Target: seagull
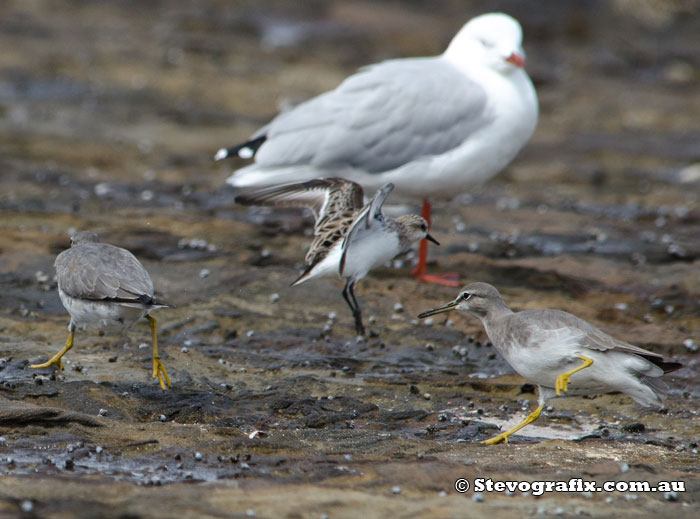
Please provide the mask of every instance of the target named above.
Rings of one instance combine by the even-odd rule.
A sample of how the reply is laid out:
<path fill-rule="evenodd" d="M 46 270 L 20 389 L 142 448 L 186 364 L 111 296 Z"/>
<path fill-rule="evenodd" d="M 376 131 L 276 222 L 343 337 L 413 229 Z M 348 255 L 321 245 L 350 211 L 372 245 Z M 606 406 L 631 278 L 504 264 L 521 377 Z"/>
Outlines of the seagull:
<path fill-rule="evenodd" d="M 473 18 L 460 30 L 443 53 L 437 56 L 389 60 L 362 68 L 335 88 L 280 114 L 241 144 L 217 151 L 215 159 L 220 160 L 229 157 L 254 158 L 254 163 L 235 171 L 227 183 L 241 190 L 332 176 L 344 177 L 360 184 L 367 190 L 374 190 L 391 181 L 399 195 L 424 201 L 421 214 L 430 226 L 431 205 L 428 198 L 436 197 L 451 198 L 488 180 L 509 164 L 534 133 L 538 117 L 538 103 L 535 90 L 525 70 L 525 55 L 522 48 L 522 29 L 515 19 L 503 13 L 490 13 Z M 419 280 L 459 286 L 457 274 L 431 275 L 426 274 L 427 243 L 424 239 L 420 244 L 418 265 L 412 273 Z"/>
<path fill-rule="evenodd" d="M 81 231 L 72 236 L 70 248 L 60 253 L 55 260 L 59 295 L 63 305 L 70 315 L 69 335 L 65 346 L 47 362 L 28 366 L 35 369 L 48 368 L 54 365 L 63 370 L 62 358 L 73 346 L 76 329 L 98 328 L 122 330 L 128 328 L 144 316 L 148 321 L 152 332 L 153 352 L 153 378 L 158 378 L 161 388 L 172 387 L 167 372 L 158 355 L 156 321 L 150 314 L 152 310 L 172 306 L 155 300 L 152 280 L 145 269 L 132 253 L 125 249 L 101 242 L 97 234 L 90 231 Z"/>
<path fill-rule="evenodd" d="M 385 263 L 408 249 L 418 240 L 426 239 L 440 245 L 428 232 L 428 223 L 419 215 L 403 215 L 394 219 L 383 216 L 382 205 L 394 186 L 390 183 L 381 187 L 370 202 L 363 206 L 363 188 L 359 184 L 340 178 L 325 178 L 267 188 L 236 196 L 236 202 L 246 205 L 288 206 L 305 207 L 312 211 L 315 218 L 314 239 L 306 256 L 306 269 L 291 285 L 295 286 L 314 278 L 338 276 L 346 282 L 342 294 L 354 317 L 356 333 L 365 335 L 360 306 L 355 297 L 354 286 L 372 269 Z"/>
<path fill-rule="evenodd" d="M 463 287 L 456 299 L 440 307 L 421 313 L 420 318 L 454 310 L 464 310 L 479 318 L 495 348 L 518 374 L 537 385 L 539 393 L 538 407 L 519 424 L 511 429 L 485 441 L 486 445 L 507 442 L 509 437 L 538 418 L 547 402 L 557 396 L 588 395 L 618 391 L 626 394 L 643 406 L 661 407 L 662 384 L 652 379 L 681 368 L 680 363 L 666 359 L 658 354 L 613 338 L 589 323 L 564 311 L 547 309 L 512 312 L 492 285 L 478 282 Z"/>

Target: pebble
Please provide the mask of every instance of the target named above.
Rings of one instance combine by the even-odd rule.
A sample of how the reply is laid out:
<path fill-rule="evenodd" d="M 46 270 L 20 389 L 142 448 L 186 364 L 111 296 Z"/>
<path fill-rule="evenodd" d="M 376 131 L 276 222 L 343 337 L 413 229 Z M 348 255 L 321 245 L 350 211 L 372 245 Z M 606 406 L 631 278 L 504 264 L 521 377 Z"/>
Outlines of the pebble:
<path fill-rule="evenodd" d="M 181 352 L 184 353 L 188 353 L 189 351 L 189 349 L 185 346 L 184 346 L 181 348 Z"/>
<path fill-rule="evenodd" d="M 165 422 L 167 419 L 166 415 L 162 414 L 161 414 L 159 418 L 159 419 L 161 422 Z"/>
<path fill-rule="evenodd" d="M 103 451 L 104 450 L 102 446 L 97 446 L 96 448 L 96 452 L 97 454 L 101 454 Z"/>
<path fill-rule="evenodd" d="M 26 513 L 31 513 L 34 508 L 34 506 L 31 500 L 23 500 L 20 506 L 22 511 Z"/>
<path fill-rule="evenodd" d="M 564 509 L 561 507 L 559 507 L 555 509 L 554 512 L 555 515 L 563 515 L 564 513 Z"/>
<path fill-rule="evenodd" d="M 108 413 L 109 412 L 105 409 L 103 409 L 101 408 L 98 413 L 99 416 L 106 416 Z"/>
<path fill-rule="evenodd" d="M 392 492 L 393 494 L 397 494 L 401 493 L 401 487 L 399 486 L 393 486 L 392 488 Z"/>
<path fill-rule="evenodd" d="M 472 499 L 475 502 L 482 502 L 484 501 L 484 497 L 483 493 L 479 492 L 473 494 Z"/>
<path fill-rule="evenodd" d="M 429 317 L 423 320 L 423 324 L 426 326 L 432 326 L 434 323 L 434 319 L 431 317 Z"/>
<path fill-rule="evenodd" d="M 280 300 L 280 296 L 278 293 L 274 293 L 270 295 L 269 300 L 271 304 L 273 304 Z"/>
<path fill-rule="evenodd" d="M 200 278 L 205 279 L 203 278 L 207 278 L 210 274 L 210 270 L 205 268 L 206 269 L 201 269 L 199 273 Z"/>
<path fill-rule="evenodd" d="M 337 319 L 337 313 L 335 312 L 330 312 L 328 315 L 328 319 L 333 320 Z M 372 319 L 372 316 L 370 316 L 370 323 Z"/>
<path fill-rule="evenodd" d="M 664 499 L 667 501 L 674 501 L 674 502 L 678 500 L 678 493 L 675 491 L 668 491 L 664 493 Z"/>
<path fill-rule="evenodd" d="M 246 512 L 246 515 L 249 517 L 254 517 L 256 516 L 256 512 L 252 509 L 248 509 Z"/>
<path fill-rule="evenodd" d="M 398 313 L 402 313 L 404 311 L 404 307 L 402 303 L 398 302 L 394 304 L 393 308 L 394 312 Z"/>
<path fill-rule="evenodd" d="M 630 469 L 630 467 L 628 463 L 621 463 L 620 465 L 620 469 L 621 473 L 625 473 L 629 471 Z"/>
<path fill-rule="evenodd" d="M 690 339 L 685 339 L 683 343 L 688 352 L 694 353 L 698 352 L 700 348 L 699 348 L 698 344 L 693 341 L 693 339 L 688 338 Z"/>
<path fill-rule="evenodd" d="M 203 459 L 203 455 L 199 452 L 196 452 L 194 455 L 194 459 L 197 461 L 201 461 Z"/>
<path fill-rule="evenodd" d="M 253 337 L 255 335 L 255 331 L 253 330 L 249 330 L 246 332 L 246 336 L 249 337 Z"/>

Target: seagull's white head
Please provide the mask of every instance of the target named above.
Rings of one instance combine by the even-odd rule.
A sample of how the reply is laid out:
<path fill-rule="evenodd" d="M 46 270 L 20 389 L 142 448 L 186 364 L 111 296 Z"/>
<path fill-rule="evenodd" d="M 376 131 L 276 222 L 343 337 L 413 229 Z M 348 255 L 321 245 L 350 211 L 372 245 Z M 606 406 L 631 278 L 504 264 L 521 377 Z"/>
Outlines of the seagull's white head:
<path fill-rule="evenodd" d="M 459 64 L 477 63 L 502 73 L 506 73 L 525 67 L 525 56 L 522 46 L 522 30 L 518 21 L 508 15 L 501 13 L 489 13 L 471 19 L 457 34 L 452 40 L 444 54 L 449 59 Z"/>

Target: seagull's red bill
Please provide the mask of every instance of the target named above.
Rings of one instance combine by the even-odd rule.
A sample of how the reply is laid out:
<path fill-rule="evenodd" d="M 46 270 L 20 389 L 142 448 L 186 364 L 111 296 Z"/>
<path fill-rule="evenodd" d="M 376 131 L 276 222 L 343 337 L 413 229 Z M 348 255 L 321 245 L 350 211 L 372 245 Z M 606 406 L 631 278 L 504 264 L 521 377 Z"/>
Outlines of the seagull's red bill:
<path fill-rule="evenodd" d="M 506 61 L 516 66 L 521 68 L 525 68 L 525 59 L 520 55 L 514 52 L 507 58 L 506 57 Z"/>

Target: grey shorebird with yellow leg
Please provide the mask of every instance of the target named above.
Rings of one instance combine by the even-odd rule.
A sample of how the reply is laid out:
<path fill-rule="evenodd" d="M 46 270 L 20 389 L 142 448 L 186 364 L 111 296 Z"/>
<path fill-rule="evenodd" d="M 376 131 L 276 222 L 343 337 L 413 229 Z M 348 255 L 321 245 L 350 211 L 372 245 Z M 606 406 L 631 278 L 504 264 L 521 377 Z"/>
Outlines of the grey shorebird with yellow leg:
<path fill-rule="evenodd" d="M 480 319 L 492 344 L 517 373 L 538 386 L 539 396 L 538 407 L 518 425 L 483 442 L 487 444 L 507 442 L 509 437 L 539 417 L 547 401 L 558 396 L 590 395 L 618 391 L 626 394 L 643 406 L 661 407 L 662 384 L 653 379 L 683 367 L 680 363 L 669 360 L 658 354 L 615 339 L 582 319 L 563 311 L 548 309 L 514 312 L 510 310 L 494 286 L 484 283 L 474 283 L 464 287 L 456 299 L 440 307 L 421 313 L 420 318 L 454 310 L 465 310 Z"/>
<path fill-rule="evenodd" d="M 71 237 L 71 247 L 58 255 L 55 262 L 59 295 L 64 306 L 71 316 L 69 327 L 69 336 L 65 345 L 59 352 L 46 362 L 28 366 L 37 369 L 55 366 L 63 370 L 62 358 L 73 346 L 76 329 L 98 328 L 124 330 L 143 317 L 148 319 L 152 334 L 153 354 L 153 378 L 157 378 L 163 391 L 171 385 L 167 372 L 160 359 L 158 352 L 156 319 L 149 314 L 152 310 L 172 306 L 155 300 L 152 280 L 145 269 L 132 253 L 125 249 L 100 242 L 96 233 L 89 231 L 82 231 Z"/>

